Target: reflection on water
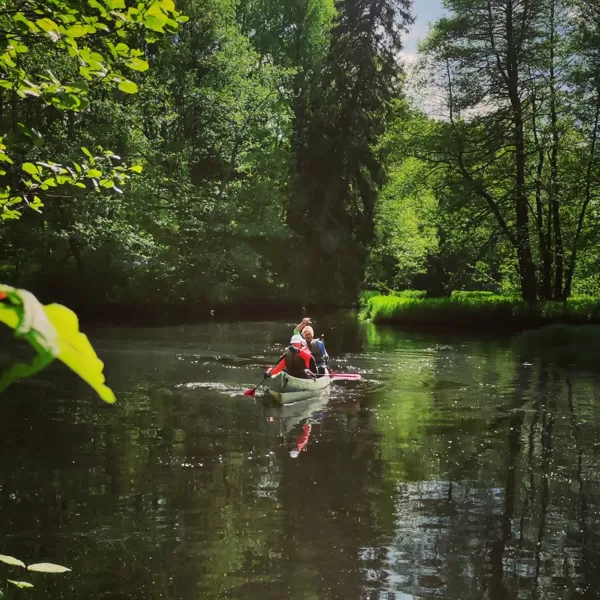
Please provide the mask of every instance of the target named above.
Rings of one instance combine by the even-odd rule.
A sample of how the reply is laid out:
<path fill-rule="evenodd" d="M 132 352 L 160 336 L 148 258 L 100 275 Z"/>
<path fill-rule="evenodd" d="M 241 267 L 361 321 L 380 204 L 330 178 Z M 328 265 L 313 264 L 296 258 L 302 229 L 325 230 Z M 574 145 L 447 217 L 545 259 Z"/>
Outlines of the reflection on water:
<path fill-rule="evenodd" d="M 320 320 L 337 371 L 359 371 L 364 381 L 337 383 L 320 397 L 279 408 L 265 398 L 243 397 L 243 391 L 254 385 L 267 364 L 276 362 L 293 323 L 215 324 L 179 328 L 96 331 L 92 333 L 120 403 L 106 407 L 58 365 L 39 380 L 15 386 L 2 397 L 4 412 L 1 423 L 0 508 L 3 536 L 0 553 L 15 555 L 29 563 L 50 560 L 74 569 L 64 580 L 36 577 L 31 597 L 122 598 L 391 599 L 429 598 L 548 599 L 600 598 L 600 378 L 593 371 L 554 367 L 520 355 L 510 341 L 439 338 L 357 324 L 352 315 Z M 25 578 L 3 566 L 0 574 Z"/>

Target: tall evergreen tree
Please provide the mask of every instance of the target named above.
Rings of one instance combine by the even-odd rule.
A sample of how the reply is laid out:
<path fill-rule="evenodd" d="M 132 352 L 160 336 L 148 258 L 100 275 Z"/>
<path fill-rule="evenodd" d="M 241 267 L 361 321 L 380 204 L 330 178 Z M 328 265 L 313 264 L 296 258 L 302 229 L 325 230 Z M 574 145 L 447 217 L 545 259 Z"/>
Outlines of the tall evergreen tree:
<path fill-rule="evenodd" d="M 403 33 L 412 21 L 410 0 L 340 0 L 336 5 L 337 12 L 328 55 L 318 80 L 312 89 L 307 117 L 296 132 L 303 144 L 297 149 L 297 173 L 294 192 L 288 212 L 289 224 L 301 235 L 309 249 L 310 260 L 304 260 L 315 289 L 332 291 L 331 282 L 333 277 L 335 292 L 351 298 L 362 280 L 367 249 L 372 238 L 376 194 L 383 180 L 383 169 L 375 147 L 384 129 L 390 103 L 401 91 L 401 64 L 399 60 Z"/>

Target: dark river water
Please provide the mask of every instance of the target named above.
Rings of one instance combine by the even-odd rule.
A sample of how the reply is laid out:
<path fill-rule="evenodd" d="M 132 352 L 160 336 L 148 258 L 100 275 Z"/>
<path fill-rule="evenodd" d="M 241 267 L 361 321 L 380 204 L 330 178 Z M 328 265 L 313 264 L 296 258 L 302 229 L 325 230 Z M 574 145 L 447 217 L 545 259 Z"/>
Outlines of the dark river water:
<path fill-rule="evenodd" d="M 316 320 L 316 334 L 324 333 L 334 370 L 362 373 L 362 382 L 337 382 L 327 394 L 281 409 L 262 396 L 253 399 L 242 395 L 275 360 L 293 330 L 293 322 L 220 323 L 152 329 L 89 329 L 89 335 L 106 365 L 107 380 L 119 397 L 116 406 L 105 405 L 64 369 L 52 366 L 41 378 L 16 385 L 2 396 L 0 484 L 1 552 L 29 563 L 51 561 L 73 569 L 65 576 L 30 574 L 0 564 L 0 589 L 6 577 L 34 582 L 36 589 L 11 593 L 36 598 L 115 598 L 197 600 L 202 598 L 277 599 L 563 599 L 600 597 L 600 375 L 589 370 L 558 367 L 522 358 L 511 340 L 410 333 L 358 323 L 354 314 L 338 314 Z"/>

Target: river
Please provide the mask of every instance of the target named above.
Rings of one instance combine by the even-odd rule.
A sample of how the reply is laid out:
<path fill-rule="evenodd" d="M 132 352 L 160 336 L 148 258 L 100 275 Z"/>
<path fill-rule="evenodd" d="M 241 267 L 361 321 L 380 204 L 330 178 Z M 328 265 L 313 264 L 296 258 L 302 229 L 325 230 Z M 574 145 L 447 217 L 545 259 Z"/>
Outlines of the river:
<path fill-rule="evenodd" d="M 36 589 L 20 592 L 32 598 L 190 599 L 207 598 L 274 599 L 563 599 L 600 597 L 600 382 L 598 373 L 522 359 L 512 340 L 411 333 L 360 323 L 351 312 L 316 318 L 316 335 L 323 332 L 334 370 L 362 373 L 362 382 L 336 382 L 328 394 L 281 409 L 262 396 L 253 399 L 242 395 L 277 357 L 291 334 L 293 322 L 212 323 L 163 328 L 97 328 L 88 330 L 119 403 L 106 406 L 64 368 L 52 366 L 42 377 L 15 385 L 2 396 L 0 485 L 1 551 L 30 563 L 48 561 L 66 565 L 73 570 L 64 576 L 27 574 L 1 564 L 0 575 L 34 582 Z"/>

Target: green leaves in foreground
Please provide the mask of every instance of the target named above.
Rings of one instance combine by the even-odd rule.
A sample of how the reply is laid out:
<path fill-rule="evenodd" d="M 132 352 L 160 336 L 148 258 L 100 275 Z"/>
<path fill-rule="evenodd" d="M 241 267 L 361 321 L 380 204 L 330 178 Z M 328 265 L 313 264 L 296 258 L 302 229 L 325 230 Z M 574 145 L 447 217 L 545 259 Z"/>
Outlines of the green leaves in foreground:
<path fill-rule="evenodd" d="M 34 374 L 58 358 L 92 387 L 105 402 L 114 403 L 116 399 L 111 389 L 104 385 L 103 364 L 94 351 L 87 337 L 79 331 L 78 319 L 74 312 L 58 303 L 44 306 L 28 291 L 0 284 L 0 321 L 15 331 L 15 337 L 26 340 L 34 349 L 37 354 L 31 364 L 17 363 L 0 375 L 0 392 L 14 381 Z M 12 557 L 0 556 L 0 561 L 5 562 Z"/>
<path fill-rule="evenodd" d="M 8 582 L 18 587 L 19 589 L 32 588 L 34 587 L 33 584 L 26 582 L 22 581 L 18 581 L 7 579 L 7 583 Z"/>
<path fill-rule="evenodd" d="M 14 566 L 19 566 L 25 568 L 26 568 L 26 565 L 21 561 L 11 556 L 5 555 L 0 555 L 0 562 Z"/>
<path fill-rule="evenodd" d="M 25 563 L 18 559 L 7 555 L 0 555 L 0 562 L 13 566 L 18 566 L 26 569 L 29 571 L 58 574 L 72 571 L 70 569 L 61 565 L 45 562 L 32 564 L 27 566 Z M 7 580 L 20 587 L 34 587 L 30 584 L 25 582 L 20 582 L 11 580 Z"/>
<path fill-rule="evenodd" d="M 37 563 L 26 566 L 21 560 L 7 555 L 0 555 L 0 562 L 13 566 L 21 567 L 31 572 L 38 572 L 52 574 L 63 574 L 72 570 L 68 568 L 54 563 Z M 35 587 L 32 583 L 17 580 L 7 579 L 7 582 L 15 586 L 20 589 L 27 589 Z M 0 600 L 1 600 L 5 597 L 4 593 L 0 589 Z"/>
<path fill-rule="evenodd" d="M 32 571 L 47 573 L 57 573 L 55 574 L 63 573 L 72 571 L 69 568 L 59 565 L 51 563 L 38 563 L 27 566 L 27 570 Z"/>

